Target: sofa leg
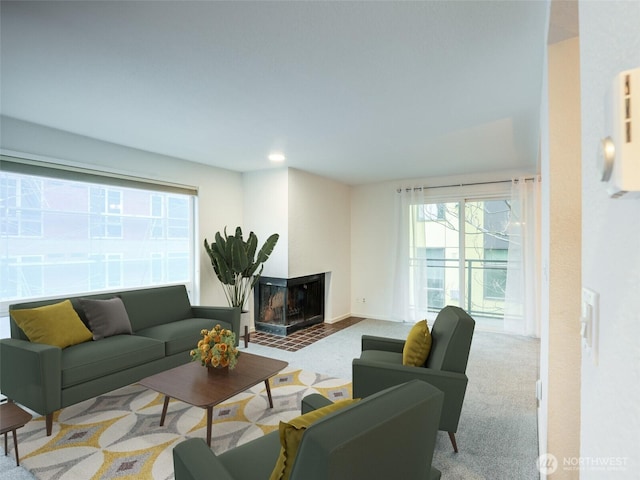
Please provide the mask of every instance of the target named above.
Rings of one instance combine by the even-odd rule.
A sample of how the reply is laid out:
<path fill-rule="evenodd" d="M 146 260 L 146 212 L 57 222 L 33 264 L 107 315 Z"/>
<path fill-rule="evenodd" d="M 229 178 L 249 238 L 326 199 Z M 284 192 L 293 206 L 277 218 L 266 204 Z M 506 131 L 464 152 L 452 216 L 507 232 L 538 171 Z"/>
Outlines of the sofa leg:
<path fill-rule="evenodd" d="M 456 441 L 454 432 L 448 432 L 449 437 L 453 447 L 455 453 L 458 453 L 458 449 Z"/>
<path fill-rule="evenodd" d="M 248 326 L 245 325 L 244 330 L 244 345 L 246 349 L 250 340 L 250 335 L 249 331 Z"/>
<path fill-rule="evenodd" d="M 47 436 L 51 436 L 52 432 L 53 416 L 53 413 L 48 413 L 46 416 L 46 434 Z"/>

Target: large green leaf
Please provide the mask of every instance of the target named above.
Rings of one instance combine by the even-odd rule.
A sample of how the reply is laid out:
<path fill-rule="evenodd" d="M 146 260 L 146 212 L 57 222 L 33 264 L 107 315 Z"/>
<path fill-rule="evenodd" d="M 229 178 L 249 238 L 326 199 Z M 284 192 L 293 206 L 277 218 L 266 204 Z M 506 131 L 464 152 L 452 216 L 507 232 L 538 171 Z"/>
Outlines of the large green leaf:
<path fill-rule="evenodd" d="M 206 238 L 204 240 L 204 246 L 205 250 L 212 261 L 212 249 Z"/>
<path fill-rule="evenodd" d="M 233 272 L 237 274 L 241 274 L 247 268 L 248 262 L 245 247 L 243 242 L 236 237 L 230 237 L 228 241 L 231 245 L 231 263 Z"/>
<path fill-rule="evenodd" d="M 225 258 L 217 251 L 214 250 L 213 253 L 214 269 L 220 281 L 224 284 L 231 285 L 235 285 L 235 278 L 232 270 L 227 263 Z"/>
<path fill-rule="evenodd" d="M 266 241 L 258 253 L 257 260 L 256 258 L 257 263 L 264 263 L 268 259 L 274 248 L 279 238 L 279 234 L 272 234 Z"/>
<path fill-rule="evenodd" d="M 250 234 L 246 244 L 246 251 L 248 262 L 247 266 L 247 270 L 252 268 L 254 264 L 255 260 L 254 261 L 255 254 L 257 247 L 258 241 L 257 237 L 254 232 L 250 232 Z M 246 272 L 245 276 L 251 276 L 251 273 Z"/>
<path fill-rule="evenodd" d="M 243 237 L 242 230 L 240 226 L 238 226 L 237 228 L 236 226 L 235 237 L 236 239 L 244 243 L 243 241 Z"/>
<path fill-rule="evenodd" d="M 264 265 L 261 265 L 260 270 L 258 273 L 251 277 L 251 283 L 250 288 L 253 289 L 253 288 L 257 282 L 261 275 L 264 268 Z"/>
<path fill-rule="evenodd" d="M 215 243 L 210 245 L 205 237 L 204 243 L 204 247 L 210 259 L 212 266 L 217 277 L 223 282 L 223 277 L 220 272 L 217 261 L 216 261 L 214 252 L 216 248 Z"/>
<path fill-rule="evenodd" d="M 205 249 L 210 258 L 212 266 L 216 275 L 223 285 L 226 297 L 230 305 L 244 308 L 247 298 L 263 271 L 265 262 L 272 252 L 279 238 L 278 234 L 271 235 L 264 244 L 255 257 L 258 244 L 258 238 L 252 231 L 245 242 L 241 227 L 236 227 L 234 236 L 229 236 L 225 226 L 223 233 L 217 232 L 215 236 L 215 242 L 210 244 L 204 239 Z"/>
<path fill-rule="evenodd" d="M 226 242 L 224 238 L 220 235 L 220 232 L 217 232 L 215 236 L 215 241 L 213 245 L 212 243 L 212 247 L 217 250 L 220 254 L 224 255 L 226 248 Z"/>

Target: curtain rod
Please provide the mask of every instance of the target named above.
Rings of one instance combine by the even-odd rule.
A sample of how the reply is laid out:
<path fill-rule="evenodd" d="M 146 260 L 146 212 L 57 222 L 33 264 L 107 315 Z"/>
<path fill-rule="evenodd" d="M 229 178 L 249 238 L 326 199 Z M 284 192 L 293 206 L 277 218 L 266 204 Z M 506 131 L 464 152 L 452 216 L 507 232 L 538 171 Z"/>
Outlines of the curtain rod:
<path fill-rule="evenodd" d="M 434 189 L 442 188 L 459 187 L 463 187 L 480 185 L 484 185 L 506 183 L 510 183 L 519 181 L 519 179 L 514 179 L 512 180 L 508 180 L 488 181 L 484 182 L 464 183 L 445 185 L 432 186 L 410 187 L 404 188 L 405 191 L 417 190 Z M 534 181 L 538 177 L 526 177 L 523 181 Z M 398 188 L 397 191 L 399 193 L 404 189 L 402 188 Z"/>

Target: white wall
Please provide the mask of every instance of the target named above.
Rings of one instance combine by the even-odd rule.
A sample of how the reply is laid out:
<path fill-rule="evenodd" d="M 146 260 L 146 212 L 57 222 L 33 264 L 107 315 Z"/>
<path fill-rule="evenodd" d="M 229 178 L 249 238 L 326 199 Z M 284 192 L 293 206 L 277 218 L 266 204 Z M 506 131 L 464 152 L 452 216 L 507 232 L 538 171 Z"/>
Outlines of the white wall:
<path fill-rule="evenodd" d="M 289 271 L 288 249 L 289 237 L 288 217 L 289 213 L 289 200 L 288 173 L 286 168 L 258 171 L 243 174 L 244 199 L 245 211 L 244 209 L 243 233 L 248 234 L 250 230 L 257 234 L 260 247 L 271 234 L 278 233 L 280 237 L 269 259 L 265 264 L 263 275 L 273 277 L 287 278 Z"/>
<path fill-rule="evenodd" d="M 352 247 L 351 252 L 351 269 L 352 275 L 351 310 L 355 316 L 387 320 L 391 318 L 393 275 L 394 242 L 392 229 L 394 228 L 394 204 L 397 186 L 393 181 L 375 184 L 352 187 L 351 224 Z"/>
<path fill-rule="evenodd" d="M 238 173 L 126 147 L 61 131 L 6 117 L 0 117 L 0 140 L 3 153 L 21 153 L 51 161 L 59 160 L 63 163 L 101 169 L 107 171 L 198 187 L 199 216 L 198 249 L 200 256 L 199 272 L 201 284 L 200 304 L 227 305 L 221 286 L 214 273 L 202 244 L 204 238 L 211 238 L 226 225 L 240 225 L 242 220 L 243 202 L 242 175 Z"/>
<path fill-rule="evenodd" d="M 293 278 L 322 272 L 329 273 L 325 286 L 325 321 L 332 322 L 350 316 L 351 278 L 351 191 L 349 186 L 329 179 L 295 169 L 289 169 L 289 277 Z"/>
<path fill-rule="evenodd" d="M 614 473 L 605 474 L 594 468 L 583 467 L 580 479 L 636 479 L 640 470 L 640 216 L 640 200 L 609 199 L 595 169 L 599 140 L 610 133 L 605 130 L 604 101 L 614 76 L 622 70 L 640 67 L 640 2 L 602 2 L 580 1 L 580 33 L 583 176 L 582 283 L 600 294 L 599 364 L 595 367 L 587 357 L 582 359 L 581 457 L 585 459 L 620 459 L 624 464 Z"/>
<path fill-rule="evenodd" d="M 243 231 L 246 237 L 251 230 L 257 235 L 260 248 L 269 236 L 274 233 L 279 233 L 279 239 L 269 259 L 264 265 L 263 276 L 288 278 L 288 246 L 289 241 L 288 218 L 288 173 L 286 168 L 276 169 L 245 173 L 243 175 L 244 204 Z M 252 294 L 246 308 L 250 311 L 243 320 L 251 331 L 255 331 L 254 306 L 254 299 Z"/>

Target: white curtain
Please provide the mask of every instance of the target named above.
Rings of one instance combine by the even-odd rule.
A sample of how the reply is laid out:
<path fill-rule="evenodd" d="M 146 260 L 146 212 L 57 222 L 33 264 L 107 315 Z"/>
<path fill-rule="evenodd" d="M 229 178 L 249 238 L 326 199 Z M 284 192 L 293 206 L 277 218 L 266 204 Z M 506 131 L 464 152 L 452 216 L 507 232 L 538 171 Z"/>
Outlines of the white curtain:
<path fill-rule="evenodd" d="M 419 187 L 413 188 L 401 188 L 396 192 L 395 211 L 396 224 L 394 225 L 395 241 L 395 251 L 393 283 L 394 288 L 392 298 L 392 320 L 413 323 L 426 318 L 427 314 L 427 263 L 425 255 L 418 251 L 418 246 L 426 246 L 424 222 L 417 222 L 416 218 L 425 202 L 423 188 Z"/>
<path fill-rule="evenodd" d="M 504 330 L 510 333 L 535 337 L 540 336 L 540 205 L 540 182 L 538 178 L 531 180 L 520 178 L 512 181 L 511 198 L 511 209 L 509 229 L 509 244 L 507 270 L 507 280 L 505 297 Z"/>

